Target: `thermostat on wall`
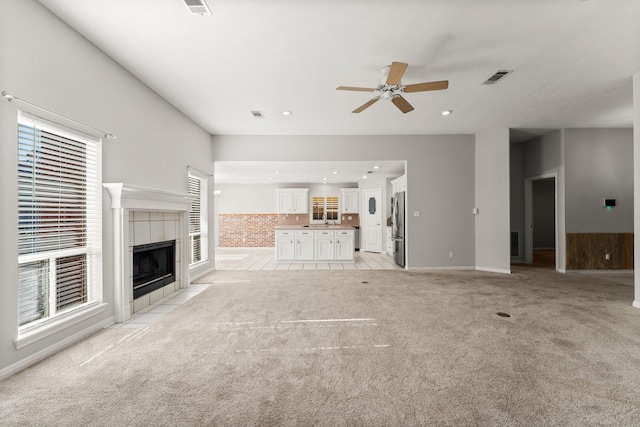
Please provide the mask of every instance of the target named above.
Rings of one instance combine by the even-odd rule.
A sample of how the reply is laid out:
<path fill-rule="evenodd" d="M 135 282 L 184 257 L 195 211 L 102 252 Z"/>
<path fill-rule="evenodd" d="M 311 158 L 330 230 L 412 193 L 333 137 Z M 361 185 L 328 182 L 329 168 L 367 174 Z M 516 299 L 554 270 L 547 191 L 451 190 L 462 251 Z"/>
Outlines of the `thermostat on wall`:
<path fill-rule="evenodd" d="M 611 208 L 616 206 L 616 199 L 604 199 L 604 203 L 603 207 L 607 208 Z"/>

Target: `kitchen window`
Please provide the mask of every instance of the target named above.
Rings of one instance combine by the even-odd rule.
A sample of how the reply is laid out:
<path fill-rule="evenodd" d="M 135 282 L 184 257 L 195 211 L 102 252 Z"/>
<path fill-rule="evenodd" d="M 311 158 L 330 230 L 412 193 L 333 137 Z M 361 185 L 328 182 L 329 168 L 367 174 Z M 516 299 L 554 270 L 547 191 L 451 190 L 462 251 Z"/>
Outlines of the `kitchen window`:
<path fill-rule="evenodd" d="M 79 309 L 93 307 L 102 300 L 101 181 L 101 140 L 21 112 L 18 119 L 18 268 L 19 274 L 18 315 L 19 335 L 29 332 L 67 314 L 77 313 Z"/>
<path fill-rule="evenodd" d="M 340 223 L 339 210 L 339 195 L 312 195 L 312 202 L 311 223 L 317 224 L 330 222 L 333 223 Z"/>
<path fill-rule="evenodd" d="M 193 266 L 208 259 L 208 218 L 207 214 L 208 200 L 207 188 L 208 178 L 206 175 L 194 170 L 190 170 L 188 174 L 188 194 L 195 197 L 188 215 L 189 225 L 189 239 L 190 261 L 189 265 Z"/>

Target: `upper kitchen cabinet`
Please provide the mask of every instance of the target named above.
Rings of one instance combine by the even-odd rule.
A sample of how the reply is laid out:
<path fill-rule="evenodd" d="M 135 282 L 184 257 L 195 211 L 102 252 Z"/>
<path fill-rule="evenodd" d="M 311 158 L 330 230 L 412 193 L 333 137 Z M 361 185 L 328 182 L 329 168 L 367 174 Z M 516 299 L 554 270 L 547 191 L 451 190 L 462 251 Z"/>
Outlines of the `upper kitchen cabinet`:
<path fill-rule="evenodd" d="M 359 197 L 359 190 L 356 188 L 345 188 L 341 189 L 342 197 L 342 202 L 341 213 L 352 214 L 359 214 L 359 203 L 358 205 Z"/>
<path fill-rule="evenodd" d="M 307 214 L 309 210 L 308 196 L 309 192 L 309 188 L 282 188 L 280 189 L 276 189 L 277 197 L 278 214 Z"/>

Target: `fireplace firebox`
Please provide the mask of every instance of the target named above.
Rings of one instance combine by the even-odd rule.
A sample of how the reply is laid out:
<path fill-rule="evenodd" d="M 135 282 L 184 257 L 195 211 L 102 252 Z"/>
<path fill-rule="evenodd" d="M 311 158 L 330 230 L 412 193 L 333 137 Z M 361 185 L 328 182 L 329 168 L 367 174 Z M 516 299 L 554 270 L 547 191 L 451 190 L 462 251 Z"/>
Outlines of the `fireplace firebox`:
<path fill-rule="evenodd" d="M 135 246 L 133 248 L 133 298 L 135 299 L 160 288 L 175 281 L 175 240 L 167 241 Z"/>

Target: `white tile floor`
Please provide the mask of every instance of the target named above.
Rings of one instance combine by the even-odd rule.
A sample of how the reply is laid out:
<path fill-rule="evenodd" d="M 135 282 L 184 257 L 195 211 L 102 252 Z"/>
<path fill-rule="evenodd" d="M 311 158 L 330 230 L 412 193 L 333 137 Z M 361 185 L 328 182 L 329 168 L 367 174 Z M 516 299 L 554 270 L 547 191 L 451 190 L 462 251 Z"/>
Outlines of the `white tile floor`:
<path fill-rule="evenodd" d="M 216 270 L 323 270 L 378 270 L 383 269 L 387 270 L 404 269 L 395 263 L 393 257 L 389 255 L 359 251 L 355 253 L 354 262 L 343 262 L 321 263 L 307 262 L 303 263 L 299 262 L 277 262 L 275 259 L 275 248 L 216 248 Z"/>
<path fill-rule="evenodd" d="M 125 328 L 138 329 L 147 327 L 163 316 L 206 289 L 210 285 L 206 284 L 195 284 L 186 289 L 181 289 L 133 314 L 127 322 L 114 324 L 109 328 Z"/>

